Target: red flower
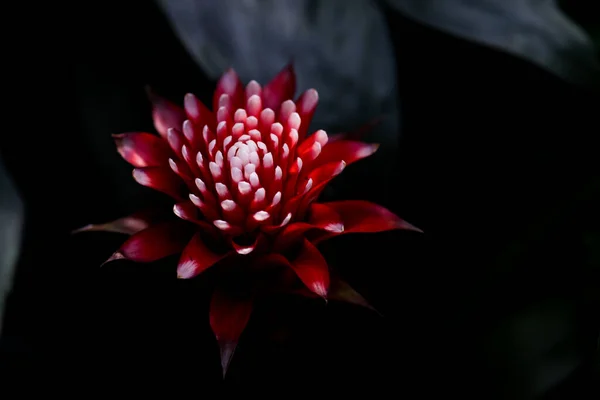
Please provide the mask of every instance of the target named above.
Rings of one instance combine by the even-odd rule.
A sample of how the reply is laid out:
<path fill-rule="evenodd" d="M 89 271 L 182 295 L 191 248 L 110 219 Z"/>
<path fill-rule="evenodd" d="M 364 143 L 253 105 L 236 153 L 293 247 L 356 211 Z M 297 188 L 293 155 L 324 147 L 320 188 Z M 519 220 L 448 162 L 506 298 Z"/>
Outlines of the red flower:
<path fill-rule="evenodd" d="M 326 185 L 348 165 L 374 153 L 378 146 L 338 136 L 332 141 L 322 129 L 307 136 L 307 130 L 318 102 L 318 93 L 311 88 L 294 101 L 295 76 L 292 66 L 288 66 L 263 88 L 253 80 L 244 88 L 233 69 L 228 71 L 219 80 L 213 99 L 213 113 L 192 94 L 185 95 L 184 109 L 151 93 L 154 124 L 160 136 L 142 132 L 114 135 L 118 151 L 134 168 L 133 177 L 140 184 L 165 193 L 176 200 L 173 210 L 178 219 L 153 223 L 150 215 L 142 213 L 103 225 L 88 226 L 82 230 L 109 230 L 133 234 L 109 260 L 126 259 L 138 262 L 150 262 L 181 252 L 176 275 L 181 279 L 193 278 L 217 264 L 233 268 L 243 266 L 240 274 L 258 277 L 238 280 L 249 284 L 249 291 L 233 290 L 231 274 L 217 285 L 210 305 L 210 323 L 222 350 L 223 367 L 225 371 L 237 342 L 250 316 L 253 296 L 262 291 L 293 290 L 289 279 L 282 278 L 274 285 L 260 273 L 278 265 L 292 272 L 314 294 L 327 299 L 330 288 L 330 277 L 327 263 L 315 245 L 326 238 L 348 233 L 378 232 L 396 229 L 419 230 L 384 208 L 366 201 L 315 202 Z M 364 303 L 363 299 L 342 282 L 332 282 L 338 294 L 347 300 Z"/>

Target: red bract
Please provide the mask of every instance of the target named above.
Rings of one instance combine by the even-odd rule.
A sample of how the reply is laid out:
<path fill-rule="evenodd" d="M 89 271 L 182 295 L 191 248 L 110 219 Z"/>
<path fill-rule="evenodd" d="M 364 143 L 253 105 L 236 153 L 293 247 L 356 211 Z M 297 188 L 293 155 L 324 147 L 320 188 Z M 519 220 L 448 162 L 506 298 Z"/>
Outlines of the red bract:
<path fill-rule="evenodd" d="M 223 368 L 225 372 L 237 342 L 250 316 L 253 298 L 260 292 L 295 290 L 286 274 L 274 285 L 264 277 L 264 271 L 276 265 L 290 271 L 315 295 L 327 298 L 330 287 L 330 276 L 326 261 L 315 245 L 326 239 L 347 233 L 379 232 L 396 229 L 418 230 L 383 207 L 364 201 L 315 202 L 326 185 L 348 165 L 374 153 L 378 146 L 338 136 L 329 143 L 326 131 L 319 130 L 309 135 L 307 131 L 318 102 L 318 93 L 311 88 L 294 101 L 295 75 L 290 65 L 263 87 L 253 80 L 244 88 L 234 70 L 227 71 L 218 82 L 211 111 L 192 94 L 185 95 L 184 109 L 151 93 L 154 124 L 160 136 L 142 132 L 114 135 L 118 151 L 124 159 L 134 166 L 133 177 L 139 183 L 165 193 L 176 200 L 173 211 L 179 219 L 152 224 L 147 214 L 139 214 L 100 226 L 89 226 L 83 230 L 111 230 L 133 234 L 109 260 L 127 259 L 139 262 L 151 262 L 170 255 L 181 253 L 176 276 L 181 279 L 192 279 L 216 264 L 242 267 L 247 290 L 239 290 L 239 284 L 234 285 L 231 273 L 216 286 L 210 308 L 210 323 L 222 350 Z M 339 291 L 331 296 L 363 304 L 364 300 L 347 285 L 334 282 Z M 256 280 L 245 276 L 255 272 Z"/>

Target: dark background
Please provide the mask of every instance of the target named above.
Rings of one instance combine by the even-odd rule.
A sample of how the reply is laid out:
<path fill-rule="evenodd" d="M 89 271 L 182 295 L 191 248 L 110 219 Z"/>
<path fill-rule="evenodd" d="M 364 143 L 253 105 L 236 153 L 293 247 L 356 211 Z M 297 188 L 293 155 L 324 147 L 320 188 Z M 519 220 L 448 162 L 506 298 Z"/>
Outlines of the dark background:
<path fill-rule="evenodd" d="M 356 189 L 382 165 L 370 161 L 349 171 L 355 184 L 336 185 L 332 197 L 356 196 L 381 201 L 427 234 L 394 233 L 334 240 L 322 249 L 335 267 L 387 317 L 383 319 L 351 306 L 284 299 L 257 309 L 238 350 L 225 384 L 221 383 L 217 348 L 208 326 L 206 295 L 202 280 L 174 282 L 171 260 L 145 267 L 122 262 L 96 268 L 124 239 L 118 235 L 92 234 L 73 237 L 68 233 L 76 227 L 125 215 L 146 204 L 165 200 L 159 195 L 136 184 L 110 141 L 110 133 L 153 129 L 143 87 L 150 84 L 160 93 L 176 101 L 189 91 L 208 101 L 215 83 L 191 58 L 154 3 L 103 1 L 62 9 L 14 10 L 18 19 L 9 48 L 5 81 L 5 129 L 0 139 L 2 158 L 26 206 L 23 242 L 13 289 L 8 299 L 2 335 L 1 381 L 21 383 L 16 390 L 44 390 L 55 394 L 120 393 L 155 394 L 208 396 L 236 391 L 287 397 L 299 392 L 343 394 L 365 389 L 376 399 L 388 393 L 417 398 L 440 395 L 493 399 L 584 399 L 597 397 L 600 263 L 598 252 L 599 173 L 594 136 L 600 132 L 598 94 L 591 84 L 575 84 L 525 60 L 420 24 L 390 8 L 384 10 L 396 59 L 397 97 L 401 106 L 399 149 L 391 158 L 393 186 L 377 192 Z M 580 1 L 564 8 L 583 19 L 591 14 Z M 290 327 L 287 337 L 274 328 Z M 361 253 L 341 251 L 359 245 Z M 0 388 L 11 398 L 18 392 Z"/>

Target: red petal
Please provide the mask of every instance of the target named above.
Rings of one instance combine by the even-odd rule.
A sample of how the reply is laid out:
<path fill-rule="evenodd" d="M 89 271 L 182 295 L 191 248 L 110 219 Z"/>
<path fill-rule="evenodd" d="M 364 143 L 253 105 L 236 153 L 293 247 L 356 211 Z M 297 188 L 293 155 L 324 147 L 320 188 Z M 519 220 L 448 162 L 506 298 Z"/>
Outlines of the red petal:
<path fill-rule="evenodd" d="M 331 285 L 328 296 L 329 300 L 339 301 L 348 303 L 364 307 L 376 312 L 381 315 L 377 310 L 370 305 L 364 297 L 357 292 L 346 282 L 340 279 L 332 279 Z"/>
<path fill-rule="evenodd" d="M 177 278 L 182 279 L 190 279 L 200 274 L 219 261 L 229 255 L 229 253 L 218 254 L 209 249 L 204 243 L 201 236 L 197 233 L 193 237 L 183 251 L 177 267 Z"/>
<path fill-rule="evenodd" d="M 186 114 L 189 120 L 195 124 L 201 127 L 208 125 L 210 130 L 214 130 L 215 119 L 213 113 L 194 95 L 188 92 L 184 99 L 184 106 Z"/>
<path fill-rule="evenodd" d="M 336 234 L 344 231 L 344 226 L 340 215 L 333 209 L 322 204 L 312 203 L 310 207 L 308 222 L 301 222 L 293 223 L 285 227 L 275 241 L 274 247 L 276 251 L 281 251 L 296 243 L 301 240 L 306 232 L 314 229 L 318 229 Z"/>
<path fill-rule="evenodd" d="M 302 216 L 303 213 L 312 202 L 317 199 L 329 182 L 343 171 L 346 165 L 344 161 L 340 161 L 338 162 L 334 162 L 323 165 L 310 172 L 306 180 L 311 179 L 313 183 L 311 188 L 305 193 L 301 193 L 288 201 L 283 207 L 282 215 L 286 215 L 290 213 Z"/>
<path fill-rule="evenodd" d="M 153 134 L 140 132 L 126 133 L 113 135 L 119 154 L 129 163 L 136 167 L 148 167 L 166 165 L 170 152 L 163 139 Z"/>
<path fill-rule="evenodd" d="M 355 200 L 323 203 L 322 205 L 329 207 L 334 210 L 340 215 L 344 225 L 344 231 L 336 234 L 332 233 L 312 241 L 315 243 L 322 241 L 332 236 L 348 233 L 374 233 L 398 229 L 422 232 L 422 231 L 400 218 L 390 211 L 383 207 L 367 201 Z"/>
<path fill-rule="evenodd" d="M 319 97 L 317 91 L 313 89 L 309 89 L 300 96 L 296 102 L 297 111 L 300 116 L 301 124 L 298 133 L 299 138 L 298 141 L 300 144 L 306 136 L 309 126 L 317 106 Z"/>
<path fill-rule="evenodd" d="M 299 253 L 295 259 L 289 264 L 308 289 L 320 296 L 326 298 L 329 287 L 329 275 L 328 266 L 325 260 L 317 248 L 311 243 L 305 239 Z"/>
<path fill-rule="evenodd" d="M 324 146 L 320 154 L 310 167 L 314 168 L 329 163 L 343 160 L 348 165 L 371 155 L 376 152 L 379 146 L 378 144 L 370 144 L 358 141 L 344 140 L 336 140 L 338 141 L 329 142 Z"/>
<path fill-rule="evenodd" d="M 181 252 L 188 242 L 191 236 L 191 232 L 190 225 L 177 221 L 171 221 L 154 225 L 135 234 L 128 239 L 105 263 L 117 259 L 127 259 L 133 261 L 142 263 L 155 261 L 168 256 Z"/>
<path fill-rule="evenodd" d="M 120 233 L 131 235 L 136 233 L 149 227 L 153 222 L 157 222 L 165 216 L 160 212 L 154 209 L 150 209 L 135 213 L 131 215 L 117 219 L 113 221 L 101 224 L 91 224 L 75 230 L 72 232 L 73 234 L 83 232 L 96 231 L 100 231 Z"/>
<path fill-rule="evenodd" d="M 137 168 L 133 170 L 133 177 L 138 183 L 164 193 L 178 200 L 182 200 L 183 198 L 185 187 L 180 177 L 178 176 L 168 168 L 160 167 L 148 167 L 144 168 Z"/>
<path fill-rule="evenodd" d="M 244 94 L 244 88 L 237 74 L 233 69 L 228 69 L 221 77 L 217 84 L 213 98 L 213 111 L 215 115 L 219 107 L 219 100 L 222 95 L 225 94 L 229 95 L 233 106 L 234 110 L 242 106 L 243 106 Z"/>
<path fill-rule="evenodd" d="M 218 232 L 217 228 L 212 224 L 200 219 L 198 213 L 198 209 L 190 200 L 174 204 L 173 211 L 175 215 L 183 220 L 191 222 L 195 224 L 202 229 L 203 232 L 216 236 L 217 236 Z"/>
<path fill-rule="evenodd" d="M 357 292 L 346 282 L 338 278 L 331 277 L 331 281 L 328 296 L 328 300 L 343 302 L 367 308 L 375 312 L 381 316 L 381 314 L 374 307 L 370 305 L 364 297 Z M 309 291 L 305 288 L 297 288 L 299 289 L 288 290 L 286 293 L 294 294 L 310 298 L 319 298 L 314 293 Z"/>
<path fill-rule="evenodd" d="M 167 139 L 167 132 L 169 128 L 181 129 L 183 122 L 186 118 L 186 115 L 184 111 L 181 107 L 158 95 L 149 88 L 147 90 L 148 96 L 152 104 L 152 114 L 155 128 L 164 139 Z"/>
<path fill-rule="evenodd" d="M 264 87 L 263 92 L 264 108 L 270 108 L 276 112 L 278 112 L 281 104 L 284 100 L 292 99 L 296 90 L 296 79 L 294 70 L 292 65 L 289 64 L 273 78 L 274 79 Z"/>
<path fill-rule="evenodd" d="M 221 359 L 223 374 L 225 376 L 240 337 L 248 322 L 252 311 L 252 299 L 249 297 L 235 297 L 226 293 L 222 290 L 216 289 L 212 296 L 210 307 L 210 324 L 212 329 L 219 344 L 221 352 Z"/>

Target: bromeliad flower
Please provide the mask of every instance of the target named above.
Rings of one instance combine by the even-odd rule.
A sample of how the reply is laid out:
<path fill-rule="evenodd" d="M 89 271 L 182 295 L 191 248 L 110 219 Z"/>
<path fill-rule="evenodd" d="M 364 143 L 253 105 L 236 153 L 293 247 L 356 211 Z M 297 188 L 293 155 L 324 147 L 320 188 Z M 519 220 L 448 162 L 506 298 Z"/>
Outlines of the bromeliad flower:
<path fill-rule="evenodd" d="M 151 93 L 154 125 L 160 136 L 143 132 L 114 135 L 118 151 L 126 161 L 134 166 L 133 177 L 140 184 L 165 193 L 177 201 L 172 209 L 177 218 L 155 223 L 147 213 L 141 213 L 103 225 L 88 226 L 82 230 L 110 230 L 133 234 L 108 261 L 126 259 L 138 262 L 151 262 L 181 252 L 177 270 L 177 278 L 190 279 L 217 265 L 225 272 L 215 287 L 210 308 L 210 324 L 221 347 L 224 372 L 252 310 L 252 300 L 258 295 L 281 291 L 297 291 L 295 283 L 301 283 L 305 293 L 327 298 L 331 288 L 343 299 L 364 303 L 344 282 L 331 281 L 328 265 L 315 245 L 326 239 L 348 233 L 378 232 L 396 229 L 418 230 L 383 207 L 364 201 L 316 202 L 326 185 L 348 165 L 375 153 L 377 146 L 346 138 L 342 134 L 331 138 L 321 129 L 307 136 L 309 125 L 318 102 L 318 93 L 313 89 L 307 90 L 296 101 L 292 100 L 295 90 L 295 74 L 289 65 L 264 87 L 252 80 L 244 89 L 234 70 L 227 71 L 218 82 L 211 111 L 192 94 L 185 95 L 184 109 Z M 273 281 L 265 271 L 278 271 L 277 280 Z"/>

